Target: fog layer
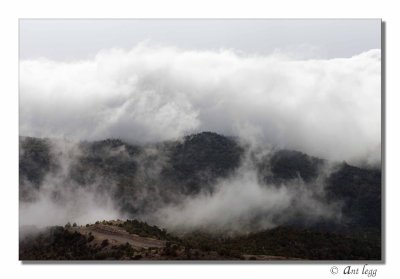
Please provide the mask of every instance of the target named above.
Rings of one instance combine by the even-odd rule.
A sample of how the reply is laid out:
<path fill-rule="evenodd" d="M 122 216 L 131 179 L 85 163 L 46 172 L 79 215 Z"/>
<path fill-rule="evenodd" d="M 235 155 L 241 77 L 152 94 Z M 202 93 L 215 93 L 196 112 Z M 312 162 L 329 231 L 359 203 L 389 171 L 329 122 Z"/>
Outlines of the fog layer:
<path fill-rule="evenodd" d="M 302 151 L 311 155 L 329 159 L 380 164 L 381 124 L 381 55 L 380 50 L 371 50 L 350 58 L 323 60 L 294 60 L 280 53 L 268 56 L 239 55 L 232 50 L 206 51 L 186 50 L 171 47 L 140 44 L 130 50 L 112 49 L 101 51 L 91 60 L 64 62 L 42 59 L 20 61 L 20 135 L 41 137 L 64 137 L 76 140 L 89 140 L 109 138 L 120 138 L 129 142 L 152 142 L 179 138 L 183 135 L 198 131 L 213 131 L 221 134 L 239 136 L 251 142 L 267 142 L 276 146 Z"/>
<path fill-rule="evenodd" d="M 329 201 L 326 197 L 326 180 L 337 165 L 324 161 L 318 168 L 318 175 L 306 183 L 298 173 L 297 177 L 273 183 L 265 180 L 271 171 L 270 158 L 276 151 L 267 146 L 247 145 L 239 166 L 228 175 L 219 177 L 212 185 L 202 185 L 199 191 L 188 192 L 184 190 L 188 185 L 170 184 L 162 174 L 163 170 L 170 169 L 168 155 L 163 146 L 141 147 L 141 152 L 130 154 L 126 145 L 104 146 L 97 151 L 102 157 L 94 157 L 97 165 L 88 165 L 85 174 L 76 167 L 83 162 L 90 162 L 85 144 L 61 140 L 40 140 L 49 145 L 49 155 L 39 160 L 35 157 L 32 146 L 35 144 L 28 138 L 21 138 L 22 143 L 28 139 L 29 145 L 20 144 L 32 148 L 27 150 L 21 149 L 20 154 L 31 153 L 28 157 L 21 156 L 25 160 L 50 161 L 50 168 L 39 185 L 35 185 L 25 176 L 29 173 L 26 169 L 20 177 L 24 191 L 20 192 L 20 226 L 34 225 L 40 227 L 51 225 L 63 225 L 70 221 L 82 225 L 100 220 L 135 218 L 158 225 L 179 233 L 197 230 L 212 232 L 244 233 L 272 228 L 284 224 L 300 222 L 303 226 L 324 221 L 341 222 L 342 201 Z M 140 167 L 131 169 L 135 176 L 127 181 L 123 174 L 116 175 L 110 171 L 106 172 L 96 171 L 96 167 L 108 161 L 109 166 L 116 165 L 116 160 L 121 159 L 126 162 L 133 161 Z M 118 185 L 125 179 L 125 189 L 132 189 L 118 195 Z M 202 177 L 211 177 L 211 173 L 202 170 Z M 88 180 L 79 180 L 89 174 L 95 175 Z M 260 171 L 260 164 L 263 164 L 263 171 Z M 36 170 L 31 164 L 30 171 Z"/>

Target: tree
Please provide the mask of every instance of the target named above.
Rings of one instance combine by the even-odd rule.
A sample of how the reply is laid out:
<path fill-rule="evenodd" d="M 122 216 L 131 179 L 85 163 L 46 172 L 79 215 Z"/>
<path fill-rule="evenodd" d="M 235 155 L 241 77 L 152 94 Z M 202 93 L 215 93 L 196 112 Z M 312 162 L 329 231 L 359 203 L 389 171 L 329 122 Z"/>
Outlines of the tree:
<path fill-rule="evenodd" d="M 101 246 L 101 247 L 105 247 L 109 245 L 109 243 L 108 239 L 106 239 L 102 241 Z"/>

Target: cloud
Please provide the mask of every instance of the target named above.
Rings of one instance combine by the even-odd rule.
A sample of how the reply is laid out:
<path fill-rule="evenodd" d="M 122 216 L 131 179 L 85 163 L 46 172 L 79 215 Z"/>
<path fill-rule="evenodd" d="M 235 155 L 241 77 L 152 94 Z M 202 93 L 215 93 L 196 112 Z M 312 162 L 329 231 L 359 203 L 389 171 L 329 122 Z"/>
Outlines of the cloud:
<path fill-rule="evenodd" d="M 264 56 L 238 55 L 233 50 L 206 51 L 184 50 L 173 47 L 140 44 L 130 50 L 114 49 L 101 51 L 91 60 L 63 62 L 42 59 L 20 61 L 20 135 L 45 137 L 61 137 L 90 140 L 108 138 L 119 138 L 131 142 L 143 142 L 175 139 L 189 133 L 207 130 L 229 135 L 237 135 L 249 141 L 268 143 L 276 146 L 299 150 L 309 154 L 335 160 L 345 160 L 352 162 L 363 160 L 373 164 L 380 163 L 381 125 L 381 77 L 380 50 L 371 50 L 350 58 L 323 60 L 295 60 L 281 53 Z"/>
<path fill-rule="evenodd" d="M 19 209 L 19 223 L 21 227 L 35 225 L 33 226 L 42 227 L 52 225 L 64 225 L 68 222 L 76 222 L 81 225 L 88 223 L 93 223 L 99 220 L 110 220 L 124 217 L 112 197 L 108 191 L 101 191 L 101 185 L 107 185 L 107 188 L 113 188 L 113 182 L 97 175 L 95 182 L 83 186 L 74 181 L 71 176 L 71 170 L 76 163 L 81 153 L 79 146 L 74 143 L 62 140 L 50 140 L 50 150 L 57 166 L 56 170 L 48 172 L 40 186 L 36 188 L 30 185 L 30 201 L 20 200 Z"/>
<path fill-rule="evenodd" d="M 20 226 L 29 228 L 33 225 L 38 228 L 53 225 L 63 225 L 69 222 L 76 222 L 81 225 L 102 220 L 137 218 L 164 227 L 173 232 L 182 233 L 198 230 L 216 233 L 245 233 L 268 229 L 284 224 L 299 222 L 304 225 L 316 224 L 321 221 L 341 222 L 342 202 L 326 200 L 325 187 L 326 178 L 336 169 L 338 165 L 326 162 L 318 168 L 318 178 L 306 184 L 300 177 L 275 184 L 268 184 L 263 177 L 269 172 L 271 156 L 276 152 L 267 146 L 248 146 L 242 159 L 240 167 L 227 177 L 219 178 L 210 190 L 201 191 L 197 194 L 188 195 L 174 187 L 162 193 L 162 188 L 171 186 L 161 177 L 162 168 L 168 164 L 168 157 L 162 147 L 148 146 L 142 147 L 142 151 L 131 158 L 124 145 L 113 148 L 107 147 L 99 151 L 105 162 L 112 157 L 117 156 L 135 160 L 138 164 L 134 179 L 130 181 L 131 190 L 121 196 L 115 195 L 119 177 L 105 175 L 100 172 L 91 172 L 89 167 L 86 174 L 91 173 L 91 179 L 78 182 L 76 175 L 82 172 L 76 172 L 81 159 L 89 155 L 82 145 L 74 142 L 53 139 L 47 140 L 52 167 L 46 174 L 40 185 L 29 184 L 28 199 L 20 198 Z M 125 205 L 140 209 L 136 212 L 130 211 Z M 258 171 L 260 164 L 264 164 L 262 174 Z M 20 152 L 30 152 L 22 148 Z M 23 183 L 30 183 L 26 178 Z"/>
<path fill-rule="evenodd" d="M 255 166 L 249 153 L 239 169 L 229 178 L 220 180 L 216 185 L 214 193 L 204 192 L 195 196 L 183 197 L 181 203 L 165 205 L 154 213 L 140 217 L 179 233 L 197 230 L 202 230 L 214 233 L 222 232 L 235 233 L 246 233 L 268 229 L 287 223 L 300 220 L 304 224 L 311 224 L 323 220 L 336 222 L 341 220 L 341 210 L 342 204 L 338 202 L 328 202 L 325 197 L 325 181 L 335 167 L 328 164 L 320 168 L 318 177 L 312 184 L 307 184 L 300 178 L 287 181 L 278 185 L 261 183 Z"/>

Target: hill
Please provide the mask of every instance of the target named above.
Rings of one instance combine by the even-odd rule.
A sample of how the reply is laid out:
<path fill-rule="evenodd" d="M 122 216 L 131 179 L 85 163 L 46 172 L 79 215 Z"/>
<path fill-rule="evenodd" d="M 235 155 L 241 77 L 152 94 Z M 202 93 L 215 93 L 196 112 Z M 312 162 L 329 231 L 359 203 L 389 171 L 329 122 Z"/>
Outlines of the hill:
<path fill-rule="evenodd" d="M 20 137 L 20 203 L 34 203 L 43 189 L 49 192 L 49 184 L 60 184 L 52 189 L 51 199 L 62 202 L 64 189 L 85 189 L 108 196 L 113 200 L 121 214 L 128 216 L 149 216 L 168 206 L 180 206 L 191 199 L 210 196 L 219 191 L 221 181 L 229 181 L 242 170 L 244 165 L 256 172 L 259 186 L 278 192 L 283 186 L 285 191 L 292 191 L 299 197 L 292 200 L 292 204 L 271 220 L 278 224 L 277 228 L 267 229 L 256 225 L 249 231 L 238 233 L 196 230 L 183 233 L 173 232 L 172 242 L 181 247 L 194 247 L 199 253 L 211 251 L 213 255 L 205 253 L 205 258 L 251 258 L 264 259 L 275 256 L 290 258 L 317 259 L 379 259 L 381 234 L 381 170 L 361 168 L 344 163 L 336 163 L 291 150 L 253 150 L 232 138 L 209 132 L 186 136 L 180 140 L 141 145 L 127 143 L 118 139 L 76 143 L 57 140 L 26 137 Z M 83 258 L 95 259 L 98 253 L 107 258 L 120 259 L 128 257 L 123 252 L 118 257 L 103 255 L 104 248 L 87 246 L 87 227 L 77 230 L 54 227 L 32 242 L 45 247 L 43 254 L 59 259 L 61 254 L 52 254 L 45 249 L 55 250 L 46 244 L 50 239 L 65 238 L 65 245 L 79 245 L 74 242 L 86 244 L 77 250 Z M 337 218 L 318 217 L 310 220 L 308 210 L 298 210 L 304 196 L 317 204 L 336 205 L 329 208 Z M 247 217 L 250 223 L 257 224 L 267 218 L 260 212 Z M 24 242 L 24 257 L 34 259 L 31 249 L 36 249 Z M 153 230 L 147 234 L 152 238 L 159 239 L 161 234 Z M 241 197 L 237 196 L 232 204 L 240 205 Z M 178 258 L 187 257 L 178 252 Z M 262 244 L 275 243 L 267 246 Z M 365 248 L 355 248 L 360 245 Z"/>

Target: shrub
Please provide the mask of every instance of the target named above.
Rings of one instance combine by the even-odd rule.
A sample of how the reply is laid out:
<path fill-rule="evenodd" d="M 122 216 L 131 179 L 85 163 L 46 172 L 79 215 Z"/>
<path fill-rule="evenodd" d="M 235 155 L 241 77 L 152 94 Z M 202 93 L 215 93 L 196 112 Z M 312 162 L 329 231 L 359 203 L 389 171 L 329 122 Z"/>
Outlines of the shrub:
<path fill-rule="evenodd" d="M 101 246 L 101 247 L 105 247 L 109 245 L 109 243 L 108 239 L 106 239 L 102 241 Z"/>

